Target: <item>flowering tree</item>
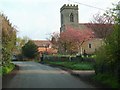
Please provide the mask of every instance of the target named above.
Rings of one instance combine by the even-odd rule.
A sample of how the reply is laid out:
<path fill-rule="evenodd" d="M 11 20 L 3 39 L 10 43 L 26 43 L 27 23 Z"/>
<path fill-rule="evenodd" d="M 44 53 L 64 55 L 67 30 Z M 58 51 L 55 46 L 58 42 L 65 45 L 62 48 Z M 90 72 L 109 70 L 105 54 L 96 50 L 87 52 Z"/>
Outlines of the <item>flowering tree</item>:
<path fill-rule="evenodd" d="M 88 29 L 84 30 L 86 29 L 83 30 L 75 29 L 69 26 L 67 26 L 66 29 L 66 31 L 60 33 L 59 44 L 61 48 L 61 50 L 65 52 L 66 53 L 70 53 L 68 54 L 75 53 L 76 53 L 80 51 L 80 48 L 83 43 L 88 40 L 94 37 L 94 32 L 93 34 L 92 30 Z"/>

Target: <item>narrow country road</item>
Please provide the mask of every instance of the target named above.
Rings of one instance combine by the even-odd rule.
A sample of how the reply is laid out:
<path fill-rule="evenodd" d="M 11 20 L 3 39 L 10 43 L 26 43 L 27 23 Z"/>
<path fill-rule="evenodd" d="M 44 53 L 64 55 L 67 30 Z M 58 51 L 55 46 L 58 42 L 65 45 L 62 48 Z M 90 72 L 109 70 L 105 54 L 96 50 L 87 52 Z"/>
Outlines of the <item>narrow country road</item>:
<path fill-rule="evenodd" d="M 25 62 L 21 62 L 15 61 L 17 62 L 13 62 L 19 66 L 19 70 L 16 70 L 18 71 L 11 73 L 13 74 L 6 77 L 8 78 L 3 78 L 3 88 L 95 88 L 94 86 L 90 85 L 89 85 L 78 78 L 73 76 L 67 72 L 58 68 L 52 67 L 38 63 L 30 61 Z"/>

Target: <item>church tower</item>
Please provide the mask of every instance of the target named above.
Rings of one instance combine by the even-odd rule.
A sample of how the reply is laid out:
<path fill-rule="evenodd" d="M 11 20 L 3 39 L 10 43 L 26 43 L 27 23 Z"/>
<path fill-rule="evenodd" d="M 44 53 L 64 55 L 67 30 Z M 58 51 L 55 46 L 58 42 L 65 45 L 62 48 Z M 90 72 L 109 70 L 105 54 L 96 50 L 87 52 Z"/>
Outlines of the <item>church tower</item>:
<path fill-rule="evenodd" d="M 69 5 L 64 4 L 61 8 L 60 10 L 61 18 L 61 23 L 60 32 L 61 32 L 65 31 L 65 27 L 70 25 L 71 26 L 75 28 L 78 27 L 78 22 L 79 24 L 78 18 L 79 20 L 78 15 L 78 5 L 74 5 L 70 4 L 71 5 L 67 4 Z"/>

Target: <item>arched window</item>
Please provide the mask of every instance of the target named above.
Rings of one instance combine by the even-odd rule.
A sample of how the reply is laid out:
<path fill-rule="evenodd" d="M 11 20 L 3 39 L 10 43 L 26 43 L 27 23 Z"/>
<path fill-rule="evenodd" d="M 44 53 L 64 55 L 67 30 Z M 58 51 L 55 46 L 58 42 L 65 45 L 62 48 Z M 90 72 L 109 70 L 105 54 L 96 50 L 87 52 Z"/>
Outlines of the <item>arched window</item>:
<path fill-rule="evenodd" d="M 74 22 L 74 16 L 72 12 L 70 15 L 70 22 Z"/>

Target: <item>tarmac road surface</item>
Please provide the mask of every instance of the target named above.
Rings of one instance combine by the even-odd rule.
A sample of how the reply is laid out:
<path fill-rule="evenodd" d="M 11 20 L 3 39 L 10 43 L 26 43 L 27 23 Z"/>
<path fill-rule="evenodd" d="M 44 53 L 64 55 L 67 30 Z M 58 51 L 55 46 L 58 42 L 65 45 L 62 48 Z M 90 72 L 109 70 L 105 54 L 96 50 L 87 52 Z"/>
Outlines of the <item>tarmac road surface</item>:
<path fill-rule="evenodd" d="M 8 76 L 3 78 L 3 88 L 95 88 L 95 87 L 86 83 L 78 78 L 73 76 L 66 71 L 63 70 L 59 68 L 53 67 L 52 67 L 38 63 L 30 61 L 23 61 L 25 62 L 15 61 L 17 62 L 12 62 L 19 66 L 19 70 L 17 70 L 13 72 L 9 75 Z"/>

